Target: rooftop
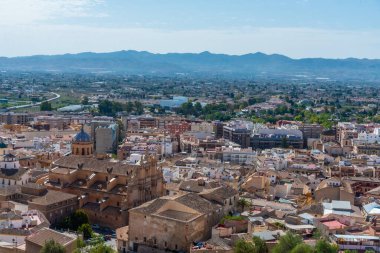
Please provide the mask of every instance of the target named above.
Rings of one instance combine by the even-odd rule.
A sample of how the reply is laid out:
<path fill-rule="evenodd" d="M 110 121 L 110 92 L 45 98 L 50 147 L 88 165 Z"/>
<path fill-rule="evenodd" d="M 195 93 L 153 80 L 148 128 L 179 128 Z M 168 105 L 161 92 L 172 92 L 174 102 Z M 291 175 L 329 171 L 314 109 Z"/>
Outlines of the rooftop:
<path fill-rule="evenodd" d="M 77 239 L 75 238 L 65 234 L 60 233 L 51 229 L 45 228 L 43 228 L 37 232 L 27 237 L 26 240 L 43 247 L 48 240 L 53 240 L 58 243 L 64 246 L 70 243 L 75 240 Z"/>
<path fill-rule="evenodd" d="M 71 194 L 58 191 L 50 190 L 45 195 L 41 197 L 35 198 L 28 203 L 32 203 L 40 205 L 48 205 L 71 199 L 75 198 L 78 196 Z"/>

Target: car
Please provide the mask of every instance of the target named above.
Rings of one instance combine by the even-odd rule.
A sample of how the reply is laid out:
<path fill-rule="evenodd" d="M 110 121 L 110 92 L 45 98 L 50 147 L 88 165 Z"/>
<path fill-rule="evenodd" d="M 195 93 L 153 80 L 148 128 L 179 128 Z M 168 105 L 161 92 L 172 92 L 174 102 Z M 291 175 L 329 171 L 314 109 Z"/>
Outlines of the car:
<path fill-rule="evenodd" d="M 93 224 L 91 225 L 92 229 L 100 229 L 100 226 L 97 224 Z"/>

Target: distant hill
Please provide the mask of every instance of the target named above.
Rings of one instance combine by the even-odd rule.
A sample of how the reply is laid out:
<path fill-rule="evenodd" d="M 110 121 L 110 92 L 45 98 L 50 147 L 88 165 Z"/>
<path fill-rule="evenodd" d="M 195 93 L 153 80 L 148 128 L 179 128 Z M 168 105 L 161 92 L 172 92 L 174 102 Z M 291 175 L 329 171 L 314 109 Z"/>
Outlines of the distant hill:
<path fill-rule="evenodd" d="M 42 55 L 8 58 L 0 56 L 0 71 L 48 71 L 94 73 L 115 73 L 161 75 L 175 75 L 182 74 L 216 76 L 247 77 L 261 76 L 266 77 L 284 76 L 298 78 L 326 78 L 346 80 L 380 81 L 380 60 L 358 59 L 354 58 L 340 59 L 307 58 L 303 59 L 294 59 L 281 55 L 276 54 L 270 55 L 259 53 L 240 55 L 213 54 L 208 52 L 203 52 L 198 54 L 190 53 L 179 53 L 155 54 L 143 51 L 120 51 L 108 53 L 84 53 L 46 56 Z"/>

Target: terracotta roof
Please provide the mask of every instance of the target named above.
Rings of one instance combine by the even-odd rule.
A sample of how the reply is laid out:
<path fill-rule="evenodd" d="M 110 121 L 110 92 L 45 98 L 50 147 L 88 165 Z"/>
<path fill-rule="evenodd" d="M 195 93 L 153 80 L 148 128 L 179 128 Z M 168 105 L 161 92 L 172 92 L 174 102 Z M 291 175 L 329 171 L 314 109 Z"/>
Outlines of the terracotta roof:
<path fill-rule="evenodd" d="M 171 202 L 176 202 L 180 204 L 184 205 L 200 213 L 208 213 L 217 210 L 220 206 L 211 202 L 195 193 L 184 193 L 186 194 L 171 196 L 172 197 L 167 196 L 156 199 L 145 203 L 138 207 L 132 209 L 129 211 L 136 211 L 145 214 L 156 214 L 161 208 L 165 206 L 166 203 Z M 171 208 L 167 208 L 166 210 L 174 210 Z"/>
<path fill-rule="evenodd" d="M 208 182 L 204 182 L 204 184 L 200 183 L 198 179 L 189 179 L 191 180 L 182 181 L 179 186 L 179 189 L 185 191 L 198 193 L 202 192 L 205 189 L 210 189 L 219 187 L 221 185 L 217 182 L 212 181 Z"/>
<path fill-rule="evenodd" d="M 50 240 L 54 240 L 55 242 L 60 244 L 64 246 L 77 239 L 74 237 L 72 237 L 47 228 L 43 228 L 37 232 L 25 238 L 26 241 L 36 244 L 42 247 L 44 246 L 46 242 Z"/>
<path fill-rule="evenodd" d="M 221 198 L 226 199 L 230 198 L 238 194 L 238 191 L 229 186 L 219 186 L 221 187 L 205 190 L 201 193 L 201 195 L 206 194 L 212 194 Z"/>
<path fill-rule="evenodd" d="M 127 173 L 131 173 L 130 169 L 134 167 L 139 165 L 125 163 L 120 161 L 114 162 L 110 160 L 101 160 L 96 158 L 71 155 L 72 156 L 66 156 L 59 159 L 54 162 L 53 161 L 53 165 L 65 168 L 73 169 L 77 169 L 79 164 L 83 164 L 83 170 L 89 170 L 94 172 L 98 172 L 107 173 L 107 168 L 112 168 L 112 175 L 127 175 Z"/>
<path fill-rule="evenodd" d="M 29 201 L 29 203 L 32 203 L 40 205 L 47 205 L 52 204 L 63 201 L 67 200 L 78 197 L 75 195 L 63 192 L 51 190 L 49 190 L 46 194 L 46 195 L 39 197 L 32 199 L 34 200 Z"/>
<path fill-rule="evenodd" d="M 160 216 L 161 216 L 173 219 L 184 221 L 188 221 L 200 215 L 197 213 L 192 213 L 180 211 L 168 209 L 168 210 L 163 211 L 157 214 Z"/>

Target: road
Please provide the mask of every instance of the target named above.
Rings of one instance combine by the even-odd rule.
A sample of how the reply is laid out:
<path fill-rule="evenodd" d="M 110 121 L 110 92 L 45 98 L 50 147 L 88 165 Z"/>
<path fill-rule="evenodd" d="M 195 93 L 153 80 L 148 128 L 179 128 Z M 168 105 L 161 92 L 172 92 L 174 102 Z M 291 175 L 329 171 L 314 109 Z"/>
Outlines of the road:
<path fill-rule="evenodd" d="M 11 110 L 23 108 L 27 108 L 36 106 L 40 105 L 44 102 L 49 102 L 60 98 L 62 96 L 59 94 L 54 92 L 50 92 L 56 96 L 54 97 L 40 102 L 34 103 L 23 105 L 15 106 L 6 108 L 7 111 Z"/>

